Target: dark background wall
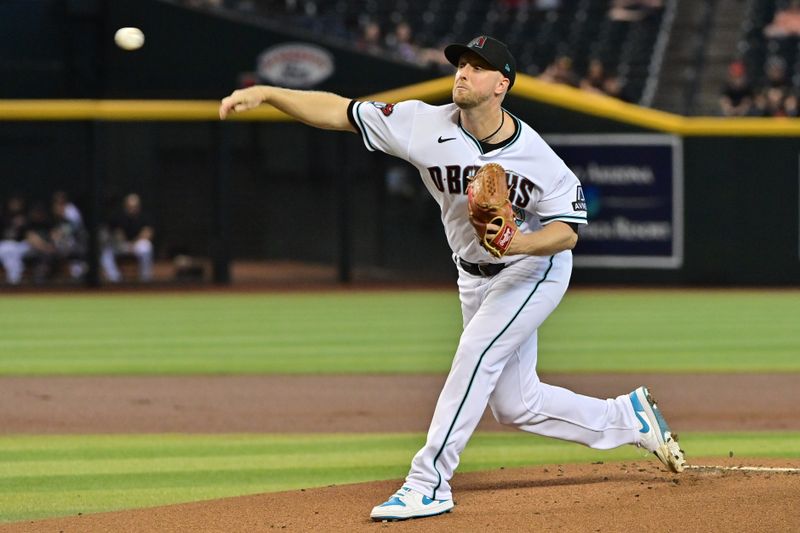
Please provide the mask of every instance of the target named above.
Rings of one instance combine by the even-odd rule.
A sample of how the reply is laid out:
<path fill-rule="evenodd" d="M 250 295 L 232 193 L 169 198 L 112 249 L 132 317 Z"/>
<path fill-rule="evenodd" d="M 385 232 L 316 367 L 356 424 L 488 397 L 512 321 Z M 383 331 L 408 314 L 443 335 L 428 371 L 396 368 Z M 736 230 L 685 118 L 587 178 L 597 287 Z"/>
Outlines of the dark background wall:
<path fill-rule="evenodd" d="M 308 40 L 309 35 L 287 29 L 252 25 L 246 18 L 223 18 L 155 0 L 4 0 L 0 5 L 0 67 L 3 73 L 0 98 L 74 98 L 219 99 L 235 89 L 241 74 L 254 71 L 258 55 L 274 44 Z M 436 75 L 432 71 L 357 53 L 346 47 L 326 45 L 335 60 L 336 68 L 332 76 L 314 88 L 352 96 L 368 94 L 428 79 Z M 145 46 L 134 53 L 123 51 L 112 42 L 115 31 L 122 26 L 135 26 L 142 29 L 146 37 Z"/>
<path fill-rule="evenodd" d="M 163 259 L 180 252 L 207 256 L 215 251 L 213 235 L 220 139 L 224 131 L 231 143 L 229 182 L 230 230 L 227 241 L 233 259 L 266 259 L 287 258 L 324 263 L 337 262 L 344 245 L 355 266 L 385 279 L 453 279 L 453 268 L 436 207 L 410 165 L 385 155 L 367 152 L 357 135 L 317 131 L 296 123 L 139 122 L 107 123 L 0 121 L 0 199 L 19 191 L 34 199 L 46 200 L 53 190 L 66 189 L 84 209 L 92 191 L 89 179 L 92 131 L 97 134 L 102 175 L 100 219 L 108 215 L 128 191 L 139 191 L 158 228 L 156 248 Z M 224 20 L 158 2 L 26 1 L 0 2 L 0 40 L 2 79 L 0 98 L 54 98 L 98 96 L 120 98 L 219 98 L 234 89 L 240 72 L 252 69 L 256 56 L 269 45 L 300 37 Z M 800 139 L 771 137 L 688 137 L 683 139 L 685 256 L 683 266 L 675 270 L 580 268 L 573 274 L 577 283 L 792 284 L 800 283 L 798 162 Z M 343 49 L 332 49 L 339 71 L 319 88 L 349 95 L 366 94 L 434 77 L 440 74 L 358 55 Z M 644 129 L 510 96 L 506 107 L 542 133 L 637 133 Z M 142 26 L 148 38 L 145 47 L 137 53 L 122 52 L 112 45 L 113 30 L 128 25 Z M 342 208 L 347 213 L 349 226 L 344 242 Z"/>

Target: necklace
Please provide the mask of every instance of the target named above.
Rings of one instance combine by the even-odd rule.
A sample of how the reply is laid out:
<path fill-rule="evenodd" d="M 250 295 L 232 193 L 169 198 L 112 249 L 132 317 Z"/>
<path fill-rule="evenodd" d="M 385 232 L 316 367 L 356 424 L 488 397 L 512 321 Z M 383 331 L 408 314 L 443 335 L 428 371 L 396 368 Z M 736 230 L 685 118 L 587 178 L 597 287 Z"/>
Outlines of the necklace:
<path fill-rule="evenodd" d="M 501 122 L 499 126 L 494 132 L 487 136 L 482 139 L 479 140 L 479 142 L 484 142 L 498 133 L 503 126 L 504 124 L 505 114 L 506 113 L 501 110 Z"/>

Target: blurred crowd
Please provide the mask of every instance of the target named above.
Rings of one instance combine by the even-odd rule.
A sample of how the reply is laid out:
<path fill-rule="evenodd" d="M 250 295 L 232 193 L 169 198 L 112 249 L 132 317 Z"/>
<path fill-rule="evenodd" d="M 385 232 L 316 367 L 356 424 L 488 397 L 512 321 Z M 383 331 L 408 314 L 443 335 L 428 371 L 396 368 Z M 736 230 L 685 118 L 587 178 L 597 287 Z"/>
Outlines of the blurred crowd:
<path fill-rule="evenodd" d="M 573 67 L 573 61 L 571 57 L 562 55 L 556 58 L 554 62 L 548 66 L 538 78 L 544 81 L 572 86 L 593 93 L 602 94 L 630 102 L 633 98 L 627 94 L 624 79 L 617 73 L 609 70 L 603 62 L 597 58 L 590 59 L 588 66 L 583 76 L 579 76 Z"/>
<path fill-rule="evenodd" d="M 764 70 L 763 82 L 757 85 L 753 84 L 743 61 L 735 61 L 729 65 L 726 84 L 723 88 L 720 100 L 721 113 L 726 116 L 777 117 L 798 117 L 798 98 L 797 93 L 788 75 L 786 62 L 782 57 L 774 56 L 767 60 Z"/>
<path fill-rule="evenodd" d="M 361 25 L 361 33 L 356 42 L 356 48 L 360 51 L 367 54 L 384 56 L 425 67 L 430 66 L 446 68 L 451 66 L 444 56 L 442 49 L 425 47 L 419 44 L 414 38 L 411 26 L 406 21 L 400 21 L 389 31 L 385 32 L 377 21 L 367 19 Z"/>
<path fill-rule="evenodd" d="M 184 4 L 195 8 L 218 9 L 230 9 L 242 12 L 269 14 L 275 16 L 293 15 L 293 23 L 312 29 L 322 25 L 327 36 L 340 38 L 354 44 L 355 48 L 364 53 L 381 56 L 449 73 L 452 68 L 443 54 L 444 41 L 428 46 L 416 38 L 414 28 L 406 21 L 392 17 L 392 22 L 380 21 L 365 14 L 352 21 L 328 17 L 321 14 L 324 3 L 320 0 L 182 0 Z M 545 81 L 565 84 L 592 92 L 630 101 L 634 99 L 626 90 L 625 78 L 614 70 L 617 65 L 610 65 L 598 58 L 591 58 L 585 71 L 575 72 L 574 63 L 585 63 L 586 58 L 574 58 L 560 53 L 547 68 L 538 69 L 533 66 L 517 65 L 520 72 L 540 71 L 539 77 Z M 606 15 L 612 21 L 636 23 L 664 9 L 664 0 L 611 0 Z M 519 10 L 524 9 L 536 12 L 549 12 L 561 9 L 562 0 L 493 0 L 509 9 Z M 242 85 L 256 83 L 254 79 L 248 77 L 243 80 Z"/>
<path fill-rule="evenodd" d="M 781 9 L 777 9 L 772 20 L 764 29 L 764 35 L 769 38 L 784 38 L 794 36 L 800 36 L 800 0 L 791 0 L 788 5 Z"/>
<path fill-rule="evenodd" d="M 43 283 L 62 275 L 74 281 L 82 280 L 88 271 L 89 234 L 80 211 L 64 191 L 56 191 L 48 202 L 34 201 L 30 205 L 24 196 L 17 194 L 10 195 L 0 207 L 0 262 L 8 284 L 16 285 L 22 282 L 26 272 L 33 283 Z M 124 197 L 121 208 L 110 217 L 101 227 L 98 235 L 100 246 L 100 262 L 106 281 L 118 282 L 123 279 L 116 262 L 121 258 L 134 258 L 138 264 L 138 276 L 141 281 L 152 280 L 153 262 L 153 226 L 148 216 L 143 212 L 139 195 L 132 193 Z"/>
<path fill-rule="evenodd" d="M 747 63 L 739 58 L 728 65 L 726 82 L 721 91 L 720 100 L 720 111 L 724 116 L 779 117 L 799 117 L 797 80 L 793 80 L 794 70 L 787 62 L 787 57 L 781 54 L 788 52 L 797 47 L 796 41 L 800 36 L 800 0 L 791 0 L 783 5 L 778 4 L 771 21 L 762 28 L 763 38 L 770 42 L 772 54 L 768 55 L 763 65 L 748 71 Z"/>
<path fill-rule="evenodd" d="M 798 95 L 791 79 L 792 73 L 785 59 L 778 54 L 767 59 L 762 72 L 747 72 L 745 62 L 738 60 L 729 65 L 727 82 L 721 91 L 720 108 L 722 115 L 730 116 L 798 117 Z M 355 43 L 355 47 L 364 53 L 382 56 L 426 67 L 434 67 L 448 73 L 451 67 L 442 54 L 443 43 L 427 46 L 416 39 L 414 29 L 407 21 L 393 19 L 391 25 L 363 14 L 356 21 L 324 20 L 326 33 Z M 524 65 L 517 65 L 520 72 L 534 72 L 544 81 L 566 85 L 628 101 L 636 100 L 626 89 L 626 77 L 615 70 L 617 66 L 598 57 L 571 57 L 565 54 L 558 54 L 551 63 L 542 69 Z M 324 0 L 181 0 L 187 5 L 195 7 L 269 13 L 293 14 L 300 20 L 312 21 L 319 17 L 325 6 Z M 763 37 L 774 41 L 800 38 L 800 0 L 791 0 L 778 3 L 773 18 L 763 29 Z M 610 0 L 606 17 L 617 22 L 639 22 L 664 9 L 664 0 Z M 492 0 L 510 10 L 525 9 L 530 12 L 547 12 L 562 9 L 562 0 Z M 586 69 L 576 70 L 575 64 L 586 65 Z"/>

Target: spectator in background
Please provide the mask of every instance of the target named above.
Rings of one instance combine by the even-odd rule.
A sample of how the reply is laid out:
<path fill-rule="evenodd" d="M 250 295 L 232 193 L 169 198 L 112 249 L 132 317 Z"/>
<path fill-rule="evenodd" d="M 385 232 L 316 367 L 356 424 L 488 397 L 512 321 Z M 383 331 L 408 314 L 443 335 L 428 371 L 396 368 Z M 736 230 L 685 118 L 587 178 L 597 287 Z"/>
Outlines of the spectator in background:
<path fill-rule="evenodd" d="M 573 62 L 570 57 L 563 55 L 556 58 L 554 62 L 549 65 L 540 77 L 541 80 L 553 83 L 559 83 L 569 85 L 575 87 L 579 86 L 577 76 L 573 69 Z"/>
<path fill-rule="evenodd" d="M 442 72 L 442 73 L 451 74 L 453 73 L 453 66 L 447 59 L 444 54 L 443 51 L 445 45 L 440 45 L 435 47 L 428 47 L 420 46 L 418 49 L 418 53 L 419 63 L 424 66 L 433 67 Z"/>
<path fill-rule="evenodd" d="M 728 72 L 728 78 L 726 84 L 723 88 L 720 98 L 720 105 L 723 116 L 747 116 L 754 113 L 754 92 L 747 77 L 744 64 L 740 61 L 735 61 L 729 65 Z"/>
<path fill-rule="evenodd" d="M 626 102 L 634 102 L 636 98 L 631 95 L 629 87 L 625 78 L 616 73 L 611 73 L 605 78 L 603 85 L 603 90 L 607 96 L 613 97 Z"/>
<path fill-rule="evenodd" d="M 24 242 L 27 246 L 21 259 L 29 261 L 33 268 L 33 280 L 37 283 L 43 282 L 50 276 L 56 255 L 56 251 L 51 238 L 52 223 L 44 203 L 35 203 L 28 214 L 28 220 L 24 230 Z"/>
<path fill-rule="evenodd" d="M 616 73 L 607 71 L 603 63 L 600 59 L 592 58 L 589 63 L 586 74 L 581 80 L 579 86 L 583 90 L 598 94 L 602 94 L 628 102 L 632 101 L 624 79 Z"/>
<path fill-rule="evenodd" d="M 21 280 L 24 270 L 23 258 L 30 248 L 26 241 L 27 222 L 26 207 L 24 198 L 18 195 L 13 195 L 7 200 L 2 213 L 2 235 L 0 235 L 0 260 L 5 271 L 6 281 L 11 284 L 18 284 Z"/>
<path fill-rule="evenodd" d="M 412 40 L 412 31 L 410 26 L 406 21 L 401 21 L 396 26 L 393 32 L 386 36 L 386 47 L 389 54 L 393 57 L 411 63 L 419 63 L 418 47 Z"/>
<path fill-rule="evenodd" d="M 605 94 L 605 90 L 606 74 L 603 62 L 600 59 L 594 58 L 589 61 L 586 74 L 581 80 L 579 85 L 581 89 L 591 92 Z"/>
<path fill-rule="evenodd" d="M 786 63 L 784 59 L 778 56 L 772 56 L 767 60 L 765 68 L 766 82 L 759 90 L 755 98 L 755 105 L 757 109 L 757 114 L 768 117 L 776 117 L 797 116 L 797 100 L 789 83 L 786 70 Z"/>
<path fill-rule="evenodd" d="M 396 26 L 393 32 L 387 35 L 385 41 L 387 49 L 377 52 L 389 55 L 394 58 L 421 66 L 430 67 L 436 67 L 447 72 L 452 71 L 452 66 L 446 58 L 441 48 L 429 48 L 421 46 L 413 39 L 413 34 L 410 25 L 406 22 L 400 22 Z"/>
<path fill-rule="evenodd" d="M 63 205 L 63 214 L 65 219 L 77 225 L 83 226 L 83 220 L 80 211 L 75 204 L 71 202 L 66 192 L 60 190 L 53 193 L 52 200 L 53 207 L 57 204 Z"/>
<path fill-rule="evenodd" d="M 108 280 L 112 282 L 121 282 L 121 276 L 116 263 L 116 257 L 123 255 L 132 255 L 136 257 L 139 265 L 139 281 L 151 281 L 153 271 L 153 248 L 152 241 L 154 234 L 153 226 L 148 218 L 143 212 L 139 195 L 132 193 L 124 198 L 122 212 L 111 220 L 101 255 L 101 265 Z"/>
<path fill-rule="evenodd" d="M 368 21 L 363 26 L 361 30 L 361 35 L 356 43 L 356 47 L 360 52 L 375 55 L 380 55 L 383 51 L 382 42 L 381 44 L 382 32 L 380 26 L 376 21 Z"/>
<path fill-rule="evenodd" d="M 27 223 L 26 208 L 25 200 L 22 196 L 14 194 L 8 198 L 0 213 L 0 220 L 2 223 L 0 240 L 21 240 L 16 238 L 21 228 L 24 228 Z"/>
<path fill-rule="evenodd" d="M 53 225 L 50 232 L 50 237 L 58 259 L 67 262 L 70 275 L 73 279 L 80 279 L 87 270 L 85 259 L 88 246 L 88 235 L 84 227 L 81 215 L 76 206 L 69 201 L 65 193 L 58 191 L 53 196 L 52 207 Z"/>
<path fill-rule="evenodd" d="M 792 0 L 786 8 L 781 10 L 776 11 L 772 22 L 764 28 L 764 35 L 769 38 L 783 38 L 800 35 L 800 0 Z"/>

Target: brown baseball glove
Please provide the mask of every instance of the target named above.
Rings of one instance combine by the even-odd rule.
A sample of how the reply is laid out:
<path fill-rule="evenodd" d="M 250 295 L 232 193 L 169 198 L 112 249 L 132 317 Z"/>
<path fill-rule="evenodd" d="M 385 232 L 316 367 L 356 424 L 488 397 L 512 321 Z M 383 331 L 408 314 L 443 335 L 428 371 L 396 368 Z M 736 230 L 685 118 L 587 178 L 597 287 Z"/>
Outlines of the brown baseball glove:
<path fill-rule="evenodd" d="M 467 188 L 469 216 L 471 222 L 475 229 L 481 245 L 496 257 L 502 257 L 506 252 L 517 231 L 513 213 L 509 199 L 509 191 L 504 168 L 496 163 L 487 163 L 480 168 Z M 490 223 L 500 226 L 499 231 L 493 236 L 487 236 L 486 227 Z"/>

